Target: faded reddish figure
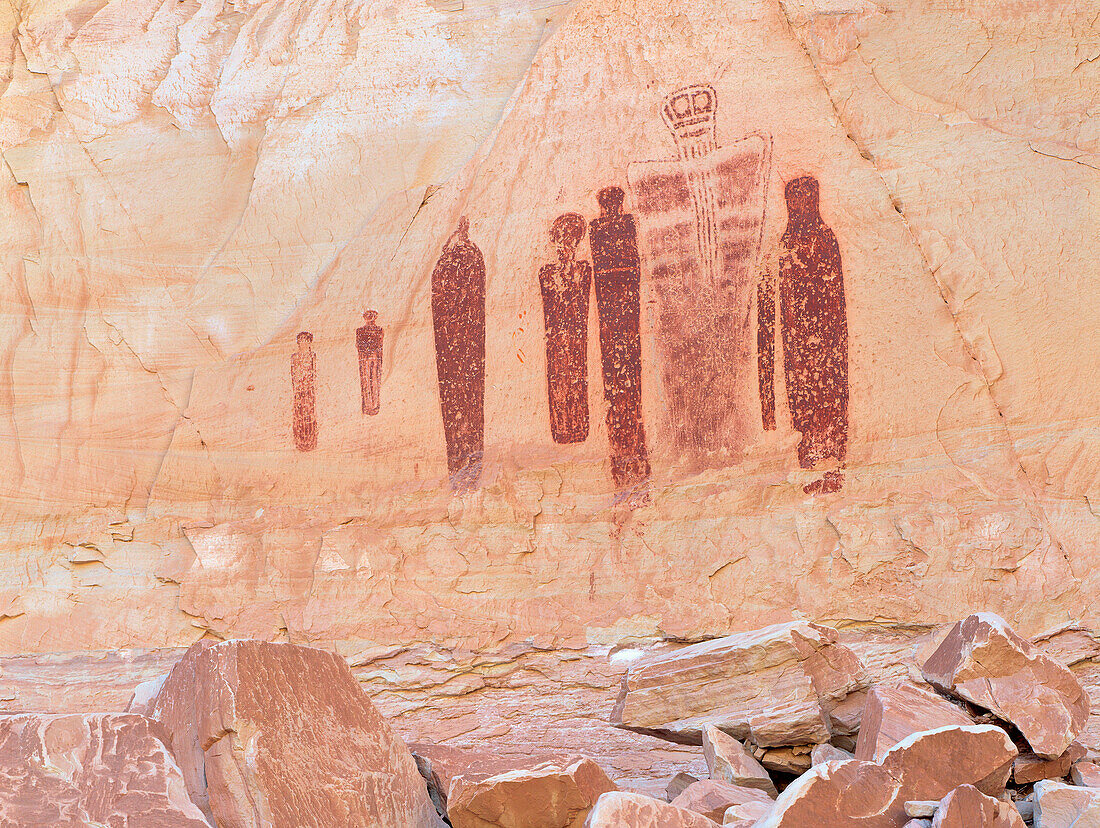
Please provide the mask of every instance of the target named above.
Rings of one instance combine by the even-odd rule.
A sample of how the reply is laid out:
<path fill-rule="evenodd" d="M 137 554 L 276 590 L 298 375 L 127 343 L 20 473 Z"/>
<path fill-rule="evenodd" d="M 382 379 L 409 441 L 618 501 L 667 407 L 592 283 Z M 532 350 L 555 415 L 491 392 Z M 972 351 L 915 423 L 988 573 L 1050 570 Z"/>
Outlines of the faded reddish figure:
<path fill-rule="evenodd" d="M 362 413 L 368 415 L 377 415 L 380 409 L 380 392 L 384 331 L 376 324 L 378 313 L 373 310 L 368 310 L 363 313 L 365 324 L 356 330 L 356 340 L 361 386 L 361 395 Z"/>
<path fill-rule="evenodd" d="M 597 304 L 605 396 L 608 402 L 607 423 L 611 454 L 613 480 L 620 489 L 635 487 L 647 480 L 650 473 L 641 406 L 640 279 L 640 265 L 634 216 L 623 213 L 624 191 L 617 186 L 599 190 L 597 198 L 602 213 L 590 223 L 590 237 Z"/>
<path fill-rule="evenodd" d="M 592 270 L 588 261 L 575 261 L 576 249 L 584 235 L 586 227 L 584 218 L 575 212 L 558 216 L 551 228 L 551 237 L 557 248 L 558 263 L 541 266 L 539 274 L 543 303 L 546 337 L 547 377 L 551 432 L 556 443 L 577 443 L 586 440 L 589 430 L 587 371 L 587 326 Z"/>
<path fill-rule="evenodd" d="M 312 347 L 313 336 L 310 332 L 302 331 L 297 334 L 297 351 L 291 356 L 291 377 L 293 393 L 293 408 L 292 425 L 296 448 L 301 451 L 311 451 L 317 447 L 317 424 L 315 410 L 315 357 Z"/>
<path fill-rule="evenodd" d="M 811 469 L 827 458 L 843 463 L 848 440 L 848 336 L 842 267 L 838 241 L 819 215 L 819 183 L 813 176 L 802 176 L 787 183 L 785 192 L 788 214 L 778 271 L 778 294 L 787 396 L 794 428 L 802 433 L 797 453 L 801 468 Z M 776 287 L 766 275 L 758 289 L 758 343 L 759 375 L 763 425 L 765 429 L 775 429 L 774 376 L 774 340 Z M 843 483 L 843 473 L 836 468 L 804 488 L 807 493 L 839 491 Z"/>
<path fill-rule="evenodd" d="M 452 489 L 457 492 L 467 491 L 475 486 L 480 476 L 484 446 L 485 328 L 485 265 L 481 252 L 468 236 L 469 224 L 466 217 L 461 217 L 458 228 L 447 241 L 432 275 L 432 305 L 438 382 Z"/>

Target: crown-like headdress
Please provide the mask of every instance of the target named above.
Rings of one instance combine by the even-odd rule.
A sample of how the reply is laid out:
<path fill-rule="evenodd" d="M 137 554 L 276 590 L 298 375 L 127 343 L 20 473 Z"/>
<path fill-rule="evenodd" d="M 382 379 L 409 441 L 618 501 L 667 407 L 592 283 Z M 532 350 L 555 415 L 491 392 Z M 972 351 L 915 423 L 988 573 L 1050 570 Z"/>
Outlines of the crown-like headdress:
<path fill-rule="evenodd" d="M 661 109 L 663 119 L 673 135 L 681 154 L 689 157 L 705 153 L 717 147 L 715 132 L 715 116 L 717 105 L 717 96 L 713 87 L 706 84 L 697 84 L 677 90 L 666 96 Z"/>

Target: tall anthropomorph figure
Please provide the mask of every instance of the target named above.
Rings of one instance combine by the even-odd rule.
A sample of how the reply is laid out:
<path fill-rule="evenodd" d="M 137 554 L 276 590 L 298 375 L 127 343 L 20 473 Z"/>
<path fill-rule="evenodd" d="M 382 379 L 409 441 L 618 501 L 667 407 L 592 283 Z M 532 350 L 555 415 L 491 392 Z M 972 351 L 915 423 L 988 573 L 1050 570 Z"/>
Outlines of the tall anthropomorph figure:
<path fill-rule="evenodd" d="M 315 408 L 315 357 L 312 347 L 313 336 L 310 332 L 302 331 L 296 337 L 297 349 L 291 358 L 291 377 L 293 394 L 292 425 L 296 448 L 301 451 L 310 451 L 317 447 L 317 424 Z"/>
<path fill-rule="evenodd" d="M 463 216 L 457 229 L 447 241 L 432 275 L 432 311 L 435 339 L 437 374 L 452 490 L 459 492 L 467 491 L 475 486 L 480 476 L 484 447 L 485 331 L 485 263 L 479 248 L 469 239 L 469 221 Z"/>
<path fill-rule="evenodd" d="M 575 212 L 558 216 L 551 228 L 551 237 L 557 249 L 558 262 L 540 267 L 539 278 L 543 302 L 546 337 L 547 377 L 551 433 L 555 442 L 564 444 L 583 442 L 588 437 L 589 423 L 587 372 L 587 324 L 592 275 L 589 262 L 575 260 L 576 249 L 586 230 L 584 218 Z"/>
<path fill-rule="evenodd" d="M 797 453 L 800 467 L 811 470 L 827 459 L 843 463 L 848 441 L 848 333 L 841 257 L 836 237 L 819 215 L 819 183 L 813 176 L 802 176 L 787 183 L 785 193 L 789 221 L 782 237 L 777 277 L 766 273 L 758 288 L 758 355 L 763 428 L 775 429 L 774 372 L 775 301 L 778 295 L 780 310 L 778 320 L 782 338 L 786 391 L 793 427 L 802 434 Z M 836 467 L 805 487 L 805 492 L 836 492 L 843 484 L 843 472 Z"/>
<path fill-rule="evenodd" d="M 641 403 L 640 278 L 640 265 L 634 216 L 623 212 L 624 191 L 617 186 L 599 190 L 597 197 L 601 212 L 590 224 L 590 245 L 592 253 L 605 395 L 608 403 L 607 424 L 611 453 L 612 475 L 617 488 L 626 489 L 642 484 L 650 475 Z"/>
<path fill-rule="evenodd" d="M 361 387 L 361 395 L 362 413 L 368 415 L 377 415 L 380 409 L 380 391 L 383 348 L 383 331 L 376 323 L 378 315 L 376 311 L 368 310 L 363 313 L 364 325 L 356 329 L 356 341 Z"/>

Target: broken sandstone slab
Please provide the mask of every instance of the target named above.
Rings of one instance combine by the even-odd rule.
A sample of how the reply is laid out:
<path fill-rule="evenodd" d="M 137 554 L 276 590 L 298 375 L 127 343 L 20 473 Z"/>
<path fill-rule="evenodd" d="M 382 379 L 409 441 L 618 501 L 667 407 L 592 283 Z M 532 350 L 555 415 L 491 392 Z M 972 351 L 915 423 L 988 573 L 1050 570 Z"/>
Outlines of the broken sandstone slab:
<path fill-rule="evenodd" d="M 909 820 L 904 808 L 907 801 L 938 800 L 960 785 L 971 784 L 987 795 L 999 795 L 1003 790 L 1017 752 L 1006 732 L 989 724 L 965 726 L 952 726 L 911 735 L 888 751 L 880 763 L 861 761 L 828 761 L 817 765 L 794 781 L 779 797 L 768 816 L 757 824 L 757 828 L 900 828 Z"/>
<path fill-rule="evenodd" d="M 633 664 L 627 671 L 610 720 L 615 725 L 687 744 L 700 744 L 705 726 L 710 724 L 732 735 L 764 747 L 823 743 L 831 737 L 827 713 L 847 696 L 869 685 L 867 674 L 855 653 L 840 643 L 836 629 L 798 621 L 695 644 Z"/>
<path fill-rule="evenodd" d="M 1089 828 L 1100 825 L 1100 790 L 1069 785 L 1055 781 L 1043 780 L 1034 785 L 1034 828 Z"/>
<path fill-rule="evenodd" d="M 554 757 L 533 755 L 521 759 L 508 758 L 486 751 L 456 748 L 448 745 L 429 743 L 408 743 L 409 747 L 421 776 L 425 779 L 431 799 L 441 813 L 446 813 L 449 793 L 453 781 L 461 776 L 468 782 L 477 782 L 502 773 L 536 766 L 549 761 L 553 761 Z M 564 760 L 567 766 L 580 757 L 570 757 Z"/>
<path fill-rule="evenodd" d="M 939 802 L 932 824 L 932 828 L 1026 828 L 1025 823 L 1019 812 L 1013 804 L 986 796 L 974 787 L 969 785 L 962 785 L 952 791 Z"/>
<path fill-rule="evenodd" d="M 99 826 L 156 826 L 160 828 L 209 828 L 210 824 L 188 795 L 183 775 L 148 719 L 132 714 L 82 715 L 26 715 L 0 716 L 0 826 L 65 826 L 69 828 L 95 828 Z"/>
<path fill-rule="evenodd" d="M 1075 742 L 1059 757 L 1052 759 L 1047 759 L 1031 754 L 1022 754 L 1015 759 L 1013 770 L 1013 779 L 1015 783 L 1020 785 L 1033 783 L 1045 779 L 1059 779 L 1067 776 L 1075 762 L 1083 758 L 1087 751 L 1080 743 Z"/>
<path fill-rule="evenodd" d="M 715 828 L 715 822 L 694 812 L 640 794 L 624 792 L 611 792 L 601 796 L 585 821 L 585 828 Z"/>
<path fill-rule="evenodd" d="M 758 789 L 743 787 L 719 780 L 710 779 L 701 781 L 691 785 L 682 793 L 672 801 L 672 805 L 702 814 L 716 822 L 721 822 L 728 809 L 732 806 L 745 804 L 751 802 L 764 803 L 769 810 L 773 801 L 769 795 Z"/>
<path fill-rule="evenodd" d="M 763 790 L 772 798 L 779 794 L 767 771 L 745 748 L 739 741 L 712 725 L 706 725 L 703 730 L 703 752 L 711 779 L 724 781 L 735 785 Z"/>
<path fill-rule="evenodd" d="M 829 743 L 814 746 L 811 752 L 811 763 L 814 765 L 827 761 L 846 761 L 855 758 L 852 754 Z"/>
<path fill-rule="evenodd" d="M 770 802 L 751 802 L 730 806 L 726 811 L 721 822 L 724 825 L 732 825 L 736 828 L 749 828 L 765 817 L 771 810 L 774 803 Z"/>
<path fill-rule="evenodd" d="M 879 761 L 891 747 L 914 733 L 950 725 L 966 726 L 974 723 L 961 708 L 935 693 L 908 682 L 872 687 L 868 692 L 855 752 L 855 759 Z"/>
<path fill-rule="evenodd" d="M 581 828 L 593 806 L 602 794 L 618 789 L 596 762 L 578 756 L 570 763 L 547 762 L 532 768 L 518 769 L 480 779 L 460 775 L 453 778 L 448 797 L 448 818 L 454 828 L 577 828 Z"/>
<path fill-rule="evenodd" d="M 1055 759 L 1067 750 L 1082 730 L 1089 715 L 1089 700 L 1078 680 L 1068 668 L 1035 650 L 1031 644 L 1016 634 L 1003 619 L 991 613 L 978 613 L 957 623 L 922 667 L 923 676 L 937 688 L 983 707 L 1017 727 L 1037 755 Z"/>
<path fill-rule="evenodd" d="M 200 642 L 193 645 L 171 671 L 152 704 L 152 715 L 166 732 L 193 799 L 220 828 L 243 828 L 260 825 L 324 828 L 335 825 L 351 828 L 434 828 L 441 824 L 410 752 L 360 688 L 344 660 L 334 653 L 305 647 L 248 640 L 234 640 L 218 643 Z"/>
<path fill-rule="evenodd" d="M 1070 778 L 1074 785 L 1093 788 L 1100 788 L 1100 765 L 1093 761 L 1077 761 L 1072 767 L 1070 771 Z"/>

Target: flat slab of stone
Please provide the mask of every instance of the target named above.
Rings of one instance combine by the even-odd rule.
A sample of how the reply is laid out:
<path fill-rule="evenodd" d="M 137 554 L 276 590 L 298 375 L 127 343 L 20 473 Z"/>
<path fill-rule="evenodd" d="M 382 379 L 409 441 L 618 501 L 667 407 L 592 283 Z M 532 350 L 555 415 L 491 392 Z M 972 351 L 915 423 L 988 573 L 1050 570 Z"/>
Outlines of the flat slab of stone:
<path fill-rule="evenodd" d="M 958 622 L 922 666 L 924 678 L 941 690 L 980 706 L 1016 726 L 1037 755 L 1054 759 L 1066 751 L 1081 732 L 1089 716 L 1089 700 L 1079 681 L 1067 667 L 1040 652 L 1013 631 L 1003 619 L 991 613 L 978 613 Z"/>
<path fill-rule="evenodd" d="M 852 693 L 867 687 L 868 677 L 855 653 L 840 643 L 836 629 L 807 623 L 790 623 L 704 642 L 634 663 L 626 673 L 611 719 L 613 724 L 682 743 L 700 744 L 705 725 L 713 725 L 737 738 L 765 747 L 822 743 L 830 739 L 829 711 Z"/>
<path fill-rule="evenodd" d="M 211 824 L 190 798 L 181 771 L 147 718 L 133 714 L 81 715 L 24 715 L 0 716 L 0 825 L 22 828 L 45 826 L 52 828 L 95 828 L 121 826 L 168 828 L 210 828 Z"/>
<path fill-rule="evenodd" d="M 454 828 L 581 828 L 593 806 L 602 794 L 618 790 L 599 765 L 589 759 L 579 757 L 568 763 L 547 762 L 531 768 L 524 768 L 486 777 L 457 775 L 451 783 L 448 799 L 448 818 Z"/>
<path fill-rule="evenodd" d="M 200 642 L 192 646 L 168 676 L 152 704 L 152 714 L 167 735 L 193 799 L 220 828 L 250 828 L 254 825 L 303 828 L 391 828 L 425 828 L 442 825 L 409 750 L 366 696 L 343 659 L 334 653 L 300 646 L 248 640 L 233 640 L 219 643 Z"/>
<path fill-rule="evenodd" d="M 640 794 L 624 792 L 611 792 L 601 796 L 585 821 L 585 828 L 715 828 L 715 822 L 697 813 Z"/>
<path fill-rule="evenodd" d="M 969 785 L 963 785 L 953 790 L 939 802 L 932 824 L 932 828 L 1026 828 L 1025 822 L 1013 804 L 986 796 L 974 787 Z"/>
<path fill-rule="evenodd" d="M 743 787 L 760 789 L 774 798 L 778 793 L 773 781 L 764 766 L 749 753 L 741 742 L 712 725 L 706 725 L 703 729 L 703 751 L 711 779 L 719 780 Z"/>
<path fill-rule="evenodd" d="M 1100 790 L 1069 785 L 1056 781 L 1044 780 L 1035 784 L 1033 793 L 1034 805 L 1034 828 L 1089 828 L 1100 825 Z"/>
<path fill-rule="evenodd" d="M 769 809 L 774 801 L 768 794 L 758 789 L 742 787 L 723 781 L 711 779 L 698 782 L 690 786 L 670 803 L 676 806 L 699 813 L 717 822 L 721 822 L 726 812 L 731 806 L 753 802 L 764 803 Z"/>
<path fill-rule="evenodd" d="M 974 723 L 961 708 L 930 690 L 922 688 L 910 682 L 899 682 L 892 684 L 874 686 L 868 691 L 855 751 L 855 759 L 878 761 L 894 745 L 914 733 L 950 725 L 966 726 Z"/>

